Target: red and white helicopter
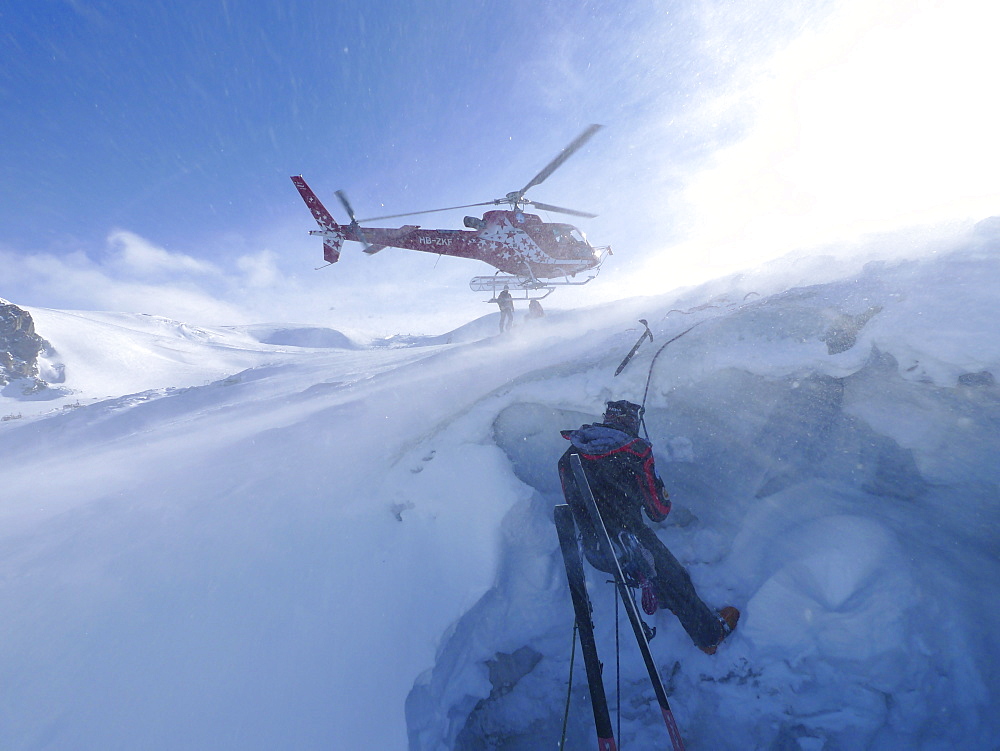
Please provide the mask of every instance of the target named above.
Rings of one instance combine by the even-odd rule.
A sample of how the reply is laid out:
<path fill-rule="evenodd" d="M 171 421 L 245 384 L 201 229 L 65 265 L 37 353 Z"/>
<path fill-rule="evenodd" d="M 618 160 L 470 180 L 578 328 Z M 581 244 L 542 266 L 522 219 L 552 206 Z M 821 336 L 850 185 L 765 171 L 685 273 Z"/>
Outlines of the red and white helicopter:
<path fill-rule="evenodd" d="M 536 215 L 524 213 L 523 206 L 532 206 L 541 210 L 591 218 L 597 215 L 525 199 L 526 192 L 546 179 L 603 126 L 594 124 L 585 130 L 523 188 L 488 202 L 357 220 L 343 191 L 335 192 L 350 219 L 350 224 L 338 224 L 301 176 L 291 176 L 292 180 L 320 227 L 309 234 L 323 237 L 325 259 L 330 265 L 338 260 L 344 241 L 363 243 L 365 253 L 374 254 L 387 246 L 484 261 L 499 270 L 494 275 L 475 277 L 469 282 L 473 291 L 495 291 L 505 286 L 524 292 L 524 299 L 541 299 L 551 293 L 556 286 L 585 284 L 597 276 L 602 263 L 611 252 L 610 246 L 594 247 L 577 228 L 568 224 L 544 222 Z M 464 223 L 468 230 L 422 229 L 417 224 L 394 228 L 361 227 L 361 223 L 471 207 L 508 204 L 510 209 L 486 211 L 482 217 L 465 216 Z"/>

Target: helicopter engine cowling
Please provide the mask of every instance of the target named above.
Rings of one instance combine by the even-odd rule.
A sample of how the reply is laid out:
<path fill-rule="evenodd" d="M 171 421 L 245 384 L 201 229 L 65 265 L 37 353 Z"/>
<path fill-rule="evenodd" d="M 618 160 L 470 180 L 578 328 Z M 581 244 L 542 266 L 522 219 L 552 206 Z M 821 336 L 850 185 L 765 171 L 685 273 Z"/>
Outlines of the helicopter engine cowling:
<path fill-rule="evenodd" d="M 471 229 L 482 230 L 486 228 L 486 222 L 481 218 L 473 216 L 464 216 L 464 226 Z"/>

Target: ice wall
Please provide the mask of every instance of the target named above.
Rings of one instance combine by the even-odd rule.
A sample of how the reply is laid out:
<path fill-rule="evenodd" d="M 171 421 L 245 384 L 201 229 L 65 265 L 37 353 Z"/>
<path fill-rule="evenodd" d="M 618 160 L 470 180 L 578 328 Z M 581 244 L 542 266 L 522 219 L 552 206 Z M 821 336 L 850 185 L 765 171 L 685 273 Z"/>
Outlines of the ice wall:
<path fill-rule="evenodd" d="M 1000 729 L 994 710 L 1000 693 L 996 647 L 983 626 L 1000 616 L 996 602 L 1000 516 L 1000 395 L 992 375 L 1000 361 L 995 332 L 978 311 L 998 270 L 995 259 L 972 251 L 926 261 L 872 265 L 848 280 L 796 289 L 706 315 L 704 323 L 666 351 L 654 370 L 646 423 L 676 509 L 658 534 L 690 571 L 703 598 L 711 605 L 735 604 L 744 612 L 739 631 L 713 658 L 696 651 L 670 614 L 657 614 L 653 649 L 683 733 L 692 748 L 992 748 Z M 609 358 L 510 389 L 494 420 L 491 439 L 507 454 L 513 474 L 533 490 L 504 520 L 502 566 L 495 585 L 445 636 L 435 667 L 419 679 L 406 703 L 411 749 L 514 750 L 557 746 L 567 694 L 572 616 L 550 512 L 560 499 L 554 465 L 564 446 L 557 431 L 595 418 L 616 360 Z M 668 741 L 624 617 L 621 652 L 621 738 L 626 748 L 660 747 Z M 604 575 L 589 572 L 609 700 L 616 702 L 614 596 Z M 579 660 L 571 692 L 568 748 L 591 748 L 593 722 Z M 651 350 L 624 377 L 614 397 L 640 397 Z"/>

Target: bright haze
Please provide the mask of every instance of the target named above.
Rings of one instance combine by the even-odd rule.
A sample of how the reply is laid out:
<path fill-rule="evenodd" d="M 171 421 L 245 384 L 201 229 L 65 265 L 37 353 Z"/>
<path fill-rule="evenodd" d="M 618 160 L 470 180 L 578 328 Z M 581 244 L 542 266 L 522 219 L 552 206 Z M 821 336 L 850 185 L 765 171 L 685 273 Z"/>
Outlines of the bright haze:
<path fill-rule="evenodd" d="M 268 320 L 301 321 L 388 334 L 446 331 L 490 310 L 468 287 L 469 278 L 493 271 L 484 264 L 392 248 L 368 259 L 351 243 L 338 265 L 321 270 L 321 242 L 307 233 L 316 226 L 287 177 L 302 173 L 341 222 L 345 219 L 332 193 L 342 188 L 361 217 L 487 201 L 521 187 L 590 122 L 606 127 L 533 193 L 532 198 L 599 214 L 597 219 L 572 221 L 595 243 L 616 249 L 596 282 L 556 293 L 546 305 L 570 307 L 674 289 L 801 249 L 845 247 L 858 237 L 908 227 L 950 227 L 997 213 L 1000 123 L 991 81 L 1000 61 L 992 35 L 1000 10 L 976 2 L 768 2 L 741 9 L 724 2 L 645 2 L 589 7 L 574 3 L 503 3 L 283 2 L 174 4 L 156 0 L 135 4 L 70 1 L 17 4 L 1 11 L 0 128 L 0 295 L 23 305 L 157 314 L 201 324 L 237 324 Z M 425 227 L 461 228 L 463 211 L 410 218 Z"/>

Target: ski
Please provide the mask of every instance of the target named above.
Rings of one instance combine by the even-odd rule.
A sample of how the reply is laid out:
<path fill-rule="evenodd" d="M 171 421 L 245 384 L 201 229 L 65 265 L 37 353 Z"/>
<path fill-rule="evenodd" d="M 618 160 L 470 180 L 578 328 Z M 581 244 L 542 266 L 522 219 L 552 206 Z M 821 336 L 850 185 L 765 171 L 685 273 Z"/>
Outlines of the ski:
<path fill-rule="evenodd" d="M 684 745 L 675 719 L 670 708 L 664 687 L 653 660 L 642 622 L 635 604 L 632 599 L 619 561 L 613 553 L 609 558 L 614 562 L 614 576 L 619 595 L 623 602 L 643 658 L 673 746 L 674 751 L 684 751 Z M 571 454 L 570 463 L 576 480 L 601 542 L 609 552 L 615 551 L 590 487 L 579 454 Z"/>
<path fill-rule="evenodd" d="M 598 740 L 598 751 L 617 751 L 603 682 L 601 664 L 597 654 L 592 617 L 592 607 L 586 587 L 585 575 L 574 521 L 570 507 L 564 504 L 555 506 L 554 518 L 568 579 L 588 681 Z"/>

